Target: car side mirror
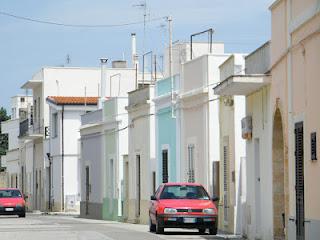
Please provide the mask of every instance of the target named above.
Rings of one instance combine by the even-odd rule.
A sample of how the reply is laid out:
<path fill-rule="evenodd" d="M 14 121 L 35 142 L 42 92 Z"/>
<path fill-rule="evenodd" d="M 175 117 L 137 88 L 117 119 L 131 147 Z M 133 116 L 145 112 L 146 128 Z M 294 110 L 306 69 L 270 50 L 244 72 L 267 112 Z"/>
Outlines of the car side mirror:
<path fill-rule="evenodd" d="M 153 194 L 150 199 L 154 201 L 157 200 L 155 196 Z"/>
<path fill-rule="evenodd" d="M 27 200 L 28 198 L 28 196 L 24 196 L 24 200 Z"/>
<path fill-rule="evenodd" d="M 214 202 L 219 201 L 220 198 L 218 196 L 214 196 L 210 199 Z"/>

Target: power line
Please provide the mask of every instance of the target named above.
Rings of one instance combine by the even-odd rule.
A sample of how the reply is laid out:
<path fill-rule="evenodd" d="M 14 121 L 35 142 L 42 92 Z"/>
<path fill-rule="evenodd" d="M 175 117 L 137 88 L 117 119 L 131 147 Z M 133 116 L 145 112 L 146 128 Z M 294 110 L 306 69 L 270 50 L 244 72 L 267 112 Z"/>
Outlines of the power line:
<path fill-rule="evenodd" d="M 59 22 L 49 21 L 27 17 L 17 15 L 1 11 L 0 10 L 0 15 L 9 17 L 25 21 L 42 24 L 52 25 L 64 27 L 86 28 L 101 28 L 118 27 L 134 25 L 142 24 L 146 21 L 141 21 L 122 23 L 116 24 L 92 24 L 94 25 L 86 24 L 70 24 Z M 154 18 L 147 20 L 148 22 L 152 22 L 162 20 L 166 18 L 164 17 L 157 17 L 159 18 Z"/>

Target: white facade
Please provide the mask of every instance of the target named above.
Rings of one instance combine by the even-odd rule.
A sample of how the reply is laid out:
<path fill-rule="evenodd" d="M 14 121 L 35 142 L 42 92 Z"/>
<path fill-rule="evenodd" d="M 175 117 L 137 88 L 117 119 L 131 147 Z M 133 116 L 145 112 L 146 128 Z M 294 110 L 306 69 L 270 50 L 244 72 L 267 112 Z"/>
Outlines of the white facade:
<path fill-rule="evenodd" d="M 8 134 L 8 149 L 6 155 L 2 157 L 2 166 L 5 167 L 8 174 L 8 186 L 13 187 L 21 188 L 22 191 L 24 191 L 23 181 L 22 178 L 24 178 L 24 170 L 21 164 L 19 157 L 19 146 L 20 122 L 28 118 L 31 109 L 32 103 L 32 96 L 17 95 L 11 98 L 11 119 L 7 121 L 1 123 L 2 134 Z"/>
<path fill-rule="evenodd" d="M 19 132 L 19 119 L 13 119 L 1 123 L 1 126 L 2 134 L 8 134 L 8 149 L 6 153 L 6 155 L 2 156 L 1 161 L 2 163 L 2 167 L 5 167 L 7 172 L 8 172 L 9 181 L 9 186 L 17 188 L 21 186 L 20 185 L 19 182 L 21 177 L 21 173 L 19 157 L 19 144 L 18 140 Z"/>
<path fill-rule="evenodd" d="M 183 74 L 181 78 L 181 90 L 180 90 L 178 106 L 181 110 L 181 157 L 184 161 L 181 162 L 181 181 L 194 181 L 203 184 L 208 191 L 212 194 L 214 192 L 213 185 L 213 175 L 212 170 L 213 162 L 220 161 L 219 134 L 219 103 L 216 99 L 217 97 L 209 89 L 220 81 L 220 77 L 219 66 L 227 59 L 229 55 L 224 53 L 224 48 L 219 48 L 213 54 L 201 56 L 183 64 Z"/>
<path fill-rule="evenodd" d="M 11 119 L 23 118 L 25 116 L 19 116 L 23 113 L 20 112 L 23 111 L 27 113 L 30 113 L 31 108 L 33 100 L 32 96 L 28 95 L 19 95 L 11 97 Z M 26 115 L 25 117 L 27 117 Z"/>
<path fill-rule="evenodd" d="M 245 227 L 245 223 L 246 186 L 246 141 L 242 138 L 241 125 L 241 121 L 246 115 L 246 101 L 245 96 L 221 96 L 219 102 L 219 115 L 220 137 L 220 151 L 221 155 L 220 168 L 220 196 L 221 202 L 219 221 L 220 229 L 240 235 L 246 234 Z M 220 67 L 220 78 L 221 82 L 234 75 L 239 75 L 244 74 L 245 64 L 245 55 L 241 54 L 232 54 Z"/>
<path fill-rule="evenodd" d="M 243 122 L 242 128 L 243 130 L 242 134 L 246 141 L 246 168 L 244 172 L 246 173 L 246 204 L 244 204 L 245 213 L 242 222 L 242 234 L 249 239 L 273 239 L 273 210 L 272 167 L 272 116 L 270 106 L 270 76 L 264 73 L 269 69 L 270 44 L 268 42 L 245 58 L 245 62 L 246 68 L 244 76 L 235 74 L 229 77 L 213 89 L 215 93 L 225 97 L 228 96 L 246 96 L 246 109 L 245 114 L 246 118 Z"/>
<path fill-rule="evenodd" d="M 72 105 L 74 104 L 62 105 L 53 103 L 48 100 L 47 101 L 50 107 L 50 128 L 49 151 L 52 163 L 51 167 L 52 191 L 51 197 L 52 209 L 55 211 L 60 211 L 62 207 L 66 211 L 80 211 L 80 177 L 79 154 L 79 148 L 80 134 L 79 130 L 81 125 L 81 115 L 85 114 L 88 111 L 96 110 L 97 105 Z"/>
<path fill-rule="evenodd" d="M 49 191 L 48 187 L 49 183 L 49 161 L 47 155 L 49 152 L 49 142 L 45 135 L 45 128 L 49 126 L 50 117 L 48 104 L 46 102 L 47 96 L 98 96 L 100 80 L 100 68 L 87 68 L 49 67 L 45 67 L 38 72 L 28 81 L 21 87 L 24 89 L 32 89 L 33 95 L 33 121 L 29 123 L 28 129 L 20 139 L 23 141 L 32 141 L 21 145 L 20 153 L 25 155 L 19 158 L 23 160 L 22 164 L 27 171 L 26 174 L 27 177 L 25 185 L 29 187 L 28 198 L 30 209 L 48 210 L 48 201 Z"/>
<path fill-rule="evenodd" d="M 128 198 L 128 221 L 147 224 L 149 220 L 149 216 L 148 212 L 150 196 L 154 194 L 156 186 L 156 179 L 155 142 L 155 124 L 154 107 L 150 100 L 154 95 L 154 86 L 151 85 L 134 91 L 129 93 L 129 103 L 127 108 L 129 116 L 129 153 L 128 162 L 124 164 L 124 188 L 127 195 L 125 199 Z"/>

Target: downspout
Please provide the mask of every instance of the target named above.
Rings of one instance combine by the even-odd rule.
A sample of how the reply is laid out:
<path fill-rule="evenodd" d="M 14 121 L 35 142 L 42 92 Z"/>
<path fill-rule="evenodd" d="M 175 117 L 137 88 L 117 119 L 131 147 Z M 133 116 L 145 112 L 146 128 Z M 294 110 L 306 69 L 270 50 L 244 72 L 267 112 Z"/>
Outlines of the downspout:
<path fill-rule="evenodd" d="M 289 163 L 293 156 L 293 125 L 293 117 L 292 113 L 293 109 L 292 88 L 292 74 L 291 70 L 292 62 L 292 55 L 290 50 L 292 45 L 292 43 L 291 34 L 289 29 L 289 25 L 291 21 L 291 5 L 292 0 L 288 0 L 287 3 L 287 43 L 289 51 L 288 50 L 287 65 L 287 76 L 288 96 L 288 100 L 287 98 L 288 104 L 288 150 L 289 148 L 288 155 Z M 293 165 L 289 164 L 289 175 L 290 177 L 290 173 L 294 173 L 294 162 Z M 292 175 L 292 183 L 294 180 L 294 175 Z M 288 235 L 288 230 L 284 233 Z M 284 217 L 288 218 L 288 215 Z"/>
<path fill-rule="evenodd" d="M 64 203 L 64 170 L 64 105 L 62 105 L 61 120 L 62 127 L 61 140 L 62 144 L 61 151 L 61 184 L 61 203 L 61 208 L 63 212 L 65 210 Z"/>

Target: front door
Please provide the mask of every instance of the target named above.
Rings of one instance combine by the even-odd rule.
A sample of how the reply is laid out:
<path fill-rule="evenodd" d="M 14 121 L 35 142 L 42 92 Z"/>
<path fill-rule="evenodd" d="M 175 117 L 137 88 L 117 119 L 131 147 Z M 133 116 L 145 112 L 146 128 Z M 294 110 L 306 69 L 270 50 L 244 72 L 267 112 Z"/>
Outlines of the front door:
<path fill-rule="evenodd" d="M 296 239 L 299 240 L 304 240 L 305 238 L 305 229 L 304 222 L 305 224 L 304 207 L 304 149 L 303 138 L 304 140 L 303 133 L 303 122 L 300 122 L 295 124 L 295 154 L 296 176 Z"/>
<path fill-rule="evenodd" d="M 255 218 L 256 232 L 256 236 L 259 238 L 261 235 L 261 185 L 260 166 L 260 140 L 261 139 L 258 138 L 254 139 L 254 153 L 255 159 L 254 157 L 255 165 L 255 212 Z"/>
<path fill-rule="evenodd" d="M 136 217 L 138 218 L 140 217 L 140 213 L 141 207 L 140 208 L 141 196 L 141 170 L 140 155 L 136 155 Z"/>
<path fill-rule="evenodd" d="M 86 180 L 85 185 L 86 192 L 85 195 L 86 193 L 85 197 L 86 195 L 85 210 L 87 216 L 89 213 L 89 201 L 90 189 L 89 176 L 90 178 L 89 173 L 89 166 L 86 166 L 85 177 Z"/>

